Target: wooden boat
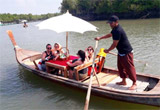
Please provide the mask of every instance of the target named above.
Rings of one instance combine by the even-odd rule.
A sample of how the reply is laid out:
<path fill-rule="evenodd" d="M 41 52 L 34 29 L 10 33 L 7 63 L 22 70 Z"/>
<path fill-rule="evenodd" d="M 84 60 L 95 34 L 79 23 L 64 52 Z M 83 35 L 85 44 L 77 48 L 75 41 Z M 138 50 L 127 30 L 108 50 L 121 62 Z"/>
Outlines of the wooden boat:
<path fill-rule="evenodd" d="M 127 81 L 127 86 L 119 86 L 114 83 L 120 80 L 120 78 L 118 74 L 118 70 L 108 67 L 103 67 L 101 71 L 97 74 L 97 76 L 101 85 L 102 86 L 98 86 L 95 76 L 93 77 L 92 94 L 97 96 L 109 98 L 117 100 L 125 101 L 135 103 L 137 103 L 149 105 L 156 106 L 160 107 L 160 76 L 148 75 L 150 74 L 137 73 L 137 89 L 135 90 L 129 90 L 127 89 L 131 86 L 131 82 L 128 78 Z M 89 82 L 89 77 L 88 77 L 83 80 L 74 80 L 63 76 L 59 76 L 45 72 L 36 69 L 36 63 L 38 63 L 41 53 L 41 52 L 32 51 L 23 49 L 18 46 L 15 41 L 13 35 L 11 31 L 7 31 L 8 34 L 13 44 L 17 61 L 21 66 L 39 76 L 50 80 L 54 82 L 63 84 L 68 86 L 71 87 L 79 89 L 83 91 L 87 91 Z"/>

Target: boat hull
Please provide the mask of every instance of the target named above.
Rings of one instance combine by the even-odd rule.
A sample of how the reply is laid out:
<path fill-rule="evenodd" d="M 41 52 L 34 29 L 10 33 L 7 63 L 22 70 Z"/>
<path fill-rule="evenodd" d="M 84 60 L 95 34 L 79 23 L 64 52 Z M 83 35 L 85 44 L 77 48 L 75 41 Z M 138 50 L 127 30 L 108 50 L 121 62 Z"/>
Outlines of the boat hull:
<path fill-rule="evenodd" d="M 129 94 L 118 92 L 97 87 L 98 86 L 92 86 L 92 95 L 98 96 L 103 98 L 107 98 L 111 99 L 116 100 L 127 102 L 135 103 L 139 104 L 143 104 L 148 105 L 160 107 L 160 94 L 154 96 L 150 95 L 141 95 L 143 94 L 137 95 Z M 89 85 L 86 85 L 80 82 L 76 82 L 75 80 L 69 80 L 66 78 L 50 74 L 48 74 L 44 72 L 33 69 L 25 65 L 21 64 L 20 65 L 29 71 L 40 77 L 51 81 L 55 83 L 63 85 L 67 87 L 77 89 L 84 92 L 87 92 L 88 86 Z"/>
<path fill-rule="evenodd" d="M 149 84 L 147 87 L 148 90 L 145 90 L 141 92 L 132 92 L 130 91 L 128 92 L 116 89 L 112 89 L 107 87 L 95 85 L 92 85 L 92 89 L 91 90 L 93 95 L 99 96 L 105 98 L 105 97 L 117 100 L 127 101 L 128 102 L 144 104 L 149 105 L 156 106 L 160 107 L 160 76 L 156 76 L 138 73 L 137 74 L 137 78 L 143 79 L 149 83 Z M 17 45 L 13 36 L 12 31 L 7 31 L 8 34 L 14 47 L 16 57 L 17 61 L 21 66 L 35 74 L 41 77 L 52 81 L 55 83 L 57 83 L 65 85 L 68 87 L 70 87 L 81 90 L 86 92 L 89 84 L 83 82 L 63 77 L 64 76 L 59 76 L 55 75 L 45 72 L 38 70 L 35 68 L 36 66 L 28 64 L 30 63 L 34 64 L 29 60 L 32 60 L 39 57 L 41 54 L 42 53 L 38 52 L 27 50 L 21 48 Z M 103 74 L 111 73 L 118 76 L 118 70 L 106 67 L 102 68 Z M 30 62 L 28 63 L 25 63 L 25 61 L 29 61 Z M 101 75 L 100 72 L 99 74 Z M 87 80 L 89 80 L 88 78 Z"/>

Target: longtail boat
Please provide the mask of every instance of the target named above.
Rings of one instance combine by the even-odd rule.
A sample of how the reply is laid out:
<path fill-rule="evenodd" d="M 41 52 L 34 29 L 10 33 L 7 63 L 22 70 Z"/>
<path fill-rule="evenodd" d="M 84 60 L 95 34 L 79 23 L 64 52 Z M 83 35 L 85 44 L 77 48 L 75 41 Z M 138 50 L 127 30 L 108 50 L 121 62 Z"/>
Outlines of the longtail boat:
<path fill-rule="evenodd" d="M 118 70 L 110 67 L 102 66 L 104 62 L 105 58 L 103 57 L 98 57 L 98 60 L 96 60 L 100 66 L 97 74 L 93 76 L 92 85 L 92 95 L 94 95 L 102 97 L 107 98 L 124 101 L 129 102 L 142 104 L 156 106 L 160 107 L 160 76 L 152 75 L 151 74 L 137 73 L 137 88 L 134 90 L 129 90 L 128 88 L 132 85 L 132 81 L 129 79 L 127 79 L 127 85 L 125 86 L 116 85 L 115 83 L 121 80 L 118 73 Z M 44 72 L 37 69 L 36 70 L 38 61 L 39 62 L 42 53 L 40 52 L 28 50 L 21 48 L 16 44 L 12 31 L 7 31 L 7 32 L 14 47 L 16 59 L 19 64 L 26 69 L 37 75 L 41 77 L 52 81 L 55 83 L 60 83 L 68 86 L 69 87 L 75 88 L 83 91 L 87 91 L 90 79 L 89 76 L 82 80 L 80 80 L 76 77 L 77 80 L 71 79 L 64 75 L 61 76 L 49 73 L 50 72 Z M 75 68 L 75 72 L 77 72 L 84 68 L 85 68 L 92 65 L 92 62 L 88 64 L 83 64 Z M 100 85 L 98 85 L 98 83 L 97 78 L 98 78 Z M 65 71 L 62 71 L 62 75 L 63 73 Z"/>

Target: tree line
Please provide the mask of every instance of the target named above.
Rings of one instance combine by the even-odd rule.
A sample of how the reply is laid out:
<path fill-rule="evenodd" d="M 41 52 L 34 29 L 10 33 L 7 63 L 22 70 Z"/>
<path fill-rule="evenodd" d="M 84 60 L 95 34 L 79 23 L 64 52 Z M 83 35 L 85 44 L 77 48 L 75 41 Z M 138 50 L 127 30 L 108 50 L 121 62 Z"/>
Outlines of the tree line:
<path fill-rule="evenodd" d="M 61 4 L 61 13 L 63 13 L 67 11 L 65 10 L 69 10 L 73 15 L 78 16 L 85 19 L 90 20 L 101 20 L 108 19 L 108 16 L 115 14 L 119 16 L 121 18 L 129 19 L 146 18 L 155 18 L 160 17 L 160 0 L 63 0 Z"/>
<path fill-rule="evenodd" d="M 8 13 L 0 14 L 0 22 L 5 23 L 20 23 L 20 21 L 24 19 L 28 21 L 33 21 L 42 20 L 64 13 L 68 10 L 69 10 L 69 12 L 78 17 L 82 18 L 86 20 L 103 20 L 108 19 L 109 16 L 113 14 L 114 14 L 118 16 L 122 19 L 128 19 L 147 18 L 160 18 L 160 0 L 63 0 L 61 4 L 60 11 L 61 9 L 60 13 L 51 13 L 39 15 L 25 14 L 10 14 Z"/>
<path fill-rule="evenodd" d="M 38 15 L 26 14 L 17 14 L 3 13 L 5 14 L 0 14 L 0 21 L 3 23 L 17 23 L 17 24 L 21 22 L 22 20 L 33 21 L 42 20 L 47 19 L 51 17 L 59 15 L 59 13 L 53 13 L 55 14 L 51 13 Z"/>

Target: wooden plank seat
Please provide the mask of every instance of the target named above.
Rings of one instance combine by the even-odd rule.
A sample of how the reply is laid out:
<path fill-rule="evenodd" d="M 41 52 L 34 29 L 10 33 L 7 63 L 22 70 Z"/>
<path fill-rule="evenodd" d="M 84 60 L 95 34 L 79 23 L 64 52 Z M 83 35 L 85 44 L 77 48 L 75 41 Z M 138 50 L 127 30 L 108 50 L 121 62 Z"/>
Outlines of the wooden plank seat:
<path fill-rule="evenodd" d="M 105 85 L 107 84 L 117 77 L 119 76 L 116 74 L 111 73 L 107 73 L 99 72 L 101 73 L 97 74 L 98 79 L 100 84 L 102 85 L 106 84 Z M 94 85 L 98 85 L 98 83 L 95 75 L 92 80 L 92 84 Z M 89 81 L 91 80 L 87 80 L 82 83 L 89 84 Z"/>
<path fill-rule="evenodd" d="M 33 67 L 32 65 L 34 65 L 34 68 L 37 69 L 38 69 L 38 65 L 37 65 L 41 58 L 42 54 L 38 54 L 36 55 L 27 57 L 22 60 L 23 62 L 24 60 L 24 63 Z"/>

